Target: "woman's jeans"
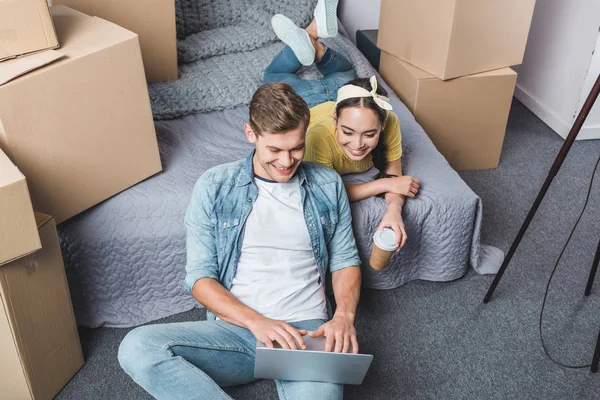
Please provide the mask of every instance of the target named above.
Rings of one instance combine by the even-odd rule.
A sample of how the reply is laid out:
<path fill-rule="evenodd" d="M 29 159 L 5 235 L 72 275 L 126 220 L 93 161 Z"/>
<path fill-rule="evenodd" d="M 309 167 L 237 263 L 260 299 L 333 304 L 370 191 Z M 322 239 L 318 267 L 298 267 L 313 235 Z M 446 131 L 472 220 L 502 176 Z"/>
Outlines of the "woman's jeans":
<path fill-rule="evenodd" d="M 150 325 L 139 327 L 129 332 L 120 345 L 118 357 L 121 366 L 132 379 L 154 397 L 160 400 L 167 399 L 179 400 L 206 399 L 214 400 L 231 399 L 220 387 L 244 384 L 255 381 L 254 372 L 256 340 L 252 333 L 248 330 L 221 320 Z M 276 381 L 279 398 L 285 400 L 328 399 L 343 399 L 343 385 L 313 382 Z M 295 328 L 313 331 L 326 321 L 318 320 L 309 320 L 291 323 Z"/>
<path fill-rule="evenodd" d="M 348 60 L 338 53 L 328 48 L 320 61 L 315 63 L 316 67 L 323 76 L 323 80 L 304 80 L 298 77 L 296 73 L 302 66 L 290 47 L 286 46 L 281 52 L 277 54 L 269 66 L 265 69 L 264 76 L 264 83 L 277 82 L 284 82 L 290 84 L 297 94 L 301 96 L 311 108 L 328 101 L 336 101 L 338 89 L 356 77 L 356 73 L 351 64 Z"/>

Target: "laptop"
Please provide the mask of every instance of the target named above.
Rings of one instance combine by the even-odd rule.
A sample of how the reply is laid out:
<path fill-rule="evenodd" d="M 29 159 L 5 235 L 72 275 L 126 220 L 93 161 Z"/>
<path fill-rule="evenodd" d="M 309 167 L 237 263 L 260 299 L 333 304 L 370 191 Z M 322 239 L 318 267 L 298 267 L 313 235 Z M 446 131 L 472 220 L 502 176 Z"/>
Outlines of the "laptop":
<path fill-rule="evenodd" d="M 280 347 L 268 348 L 262 343 L 257 341 L 254 377 L 260 379 L 273 379 L 293 381 L 308 381 L 358 385 L 362 383 L 373 359 L 373 355 L 363 354 L 324 352 L 326 337 L 315 338 L 305 335 L 303 338 L 306 344 L 306 350 L 288 350 Z"/>

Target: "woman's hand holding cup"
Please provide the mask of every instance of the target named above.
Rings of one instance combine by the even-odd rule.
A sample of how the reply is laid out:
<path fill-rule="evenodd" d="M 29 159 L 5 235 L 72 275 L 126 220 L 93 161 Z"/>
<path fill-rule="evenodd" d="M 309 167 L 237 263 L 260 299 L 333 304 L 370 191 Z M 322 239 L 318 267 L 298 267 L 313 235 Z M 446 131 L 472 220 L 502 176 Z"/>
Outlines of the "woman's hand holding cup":
<path fill-rule="evenodd" d="M 393 254 L 397 251 L 398 247 L 396 243 L 396 233 L 390 228 L 381 228 L 376 231 L 373 238 L 373 242 L 370 259 L 370 265 L 373 269 L 381 271 L 386 268 Z"/>
<path fill-rule="evenodd" d="M 378 231 L 384 228 L 389 228 L 393 230 L 395 234 L 395 240 L 396 252 L 400 250 L 404 245 L 406 243 L 407 237 L 404 224 L 401 213 L 401 211 L 393 207 L 389 207 L 378 227 L 377 230 Z"/>

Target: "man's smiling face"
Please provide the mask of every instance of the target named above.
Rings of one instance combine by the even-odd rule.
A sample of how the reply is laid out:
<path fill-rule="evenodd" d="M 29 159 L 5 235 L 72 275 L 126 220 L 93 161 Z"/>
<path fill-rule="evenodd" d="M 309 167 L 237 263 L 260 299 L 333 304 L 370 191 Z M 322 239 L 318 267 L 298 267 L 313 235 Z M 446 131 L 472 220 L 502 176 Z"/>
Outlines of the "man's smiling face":
<path fill-rule="evenodd" d="M 262 178 L 282 183 L 287 182 L 293 178 L 304 156 L 305 150 L 305 140 L 306 128 L 303 123 L 295 129 L 281 133 L 264 132 L 260 135 L 255 134 L 248 123 L 244 127 L 248 140 L 256 145 L 256 150 L 253 159 L 253 165 L 254 173 Z"/>

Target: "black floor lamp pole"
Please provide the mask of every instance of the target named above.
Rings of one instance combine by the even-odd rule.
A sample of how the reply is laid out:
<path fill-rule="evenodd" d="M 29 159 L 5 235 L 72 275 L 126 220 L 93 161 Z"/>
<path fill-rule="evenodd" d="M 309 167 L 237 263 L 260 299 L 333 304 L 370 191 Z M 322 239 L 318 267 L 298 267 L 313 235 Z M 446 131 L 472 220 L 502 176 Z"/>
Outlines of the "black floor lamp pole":
<path fill-rule="evenodd" d="M 586 287 L 585 292 L 584 291 L 585 296 L 589 296 L 591 292 L 592 287 L 597 270 L 600 263 L 600 241 L 599 241 L 595 256 Z"/>
<path fill-rule="evenodd" d="M 537 197 L 523 223 L 502 264 L 487 292 L 484 298 L 483 302 L 488 303 L 511 260 L 517 248 L 535 215 L 550 185 L 563 163 L 568 153 L 596 100 L 600 92 L 600 75 L 599 75 L 589 95 L 575 121 L 562 147 L 559 152 Z M 597 259 L 600 251 L 600 245 L 596 254 L 595 264 L 592 269 L 594 273 L 598 263 Z M 591 282 L 588 282 L 588 287 L 591 291 Z M 594 279 L 590 276 L 592 281 Z"/>

